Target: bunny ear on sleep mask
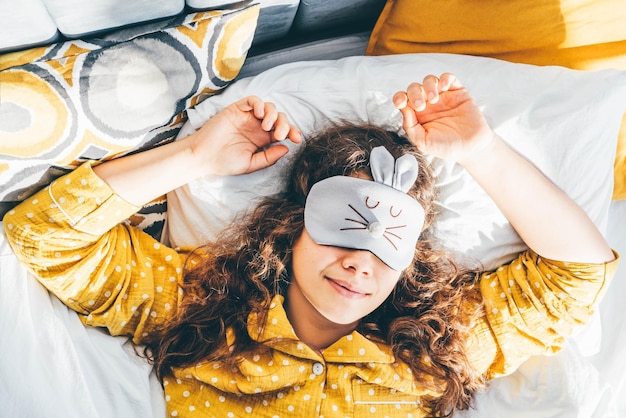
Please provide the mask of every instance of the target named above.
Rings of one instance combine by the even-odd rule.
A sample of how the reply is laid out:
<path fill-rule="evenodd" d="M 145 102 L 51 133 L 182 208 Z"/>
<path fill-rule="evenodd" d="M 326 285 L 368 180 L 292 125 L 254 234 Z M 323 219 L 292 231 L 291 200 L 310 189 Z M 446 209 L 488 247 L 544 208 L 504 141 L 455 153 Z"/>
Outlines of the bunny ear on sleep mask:
<path fill-rule="evenodd" d="M 306 200 L 304 216 L 305 227 L 313 240 L 318 244 L 370 251 L 391 268 L 398 271 L 402 270 L 410 265 L 414 257 L 415 247 L 423 226 L 425 213 L 421 205 L 407 193 L 418 177 L 418 163 L 415 157 L 407 154 L 395 159 L 384 146 L 373 148 L 370 157 L 370 165 L 373 181 L 347 176 L 336 176 L 325 179 L 313 185 Z"/>

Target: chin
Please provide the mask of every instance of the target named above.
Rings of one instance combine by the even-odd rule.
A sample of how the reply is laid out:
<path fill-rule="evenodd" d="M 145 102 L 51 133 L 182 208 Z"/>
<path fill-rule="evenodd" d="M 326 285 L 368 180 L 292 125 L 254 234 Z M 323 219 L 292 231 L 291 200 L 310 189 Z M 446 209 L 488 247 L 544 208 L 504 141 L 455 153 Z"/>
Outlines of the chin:
<path fill-rule="evenodd" d="M 356 318 L 352 317 L 354 316 L 334 315 L 326 315 L 322 313 L 323 316 L 330 322 L 341 326 L 352 325 L 356 326 L 359 322 L 361 318 L 362 317 Z"/>

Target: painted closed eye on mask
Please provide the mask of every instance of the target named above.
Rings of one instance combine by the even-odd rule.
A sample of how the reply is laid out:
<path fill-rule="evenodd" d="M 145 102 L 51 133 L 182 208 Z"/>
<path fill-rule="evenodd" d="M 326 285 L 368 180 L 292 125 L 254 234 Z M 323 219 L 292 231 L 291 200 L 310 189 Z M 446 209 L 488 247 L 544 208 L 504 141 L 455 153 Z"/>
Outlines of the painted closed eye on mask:
<path fill-rule="evenodd" d="M 347 205 L 353 214 L 344 218 L 348 225 L 340 228 L 341 231 L 359 230 L 367 231 L 369 236 L 374 239 L 383 238 L 397 251 L 398 249 L 398 241 L 402 241 L 402 230 L 407 228 L 406 223 L 397 223 L 403 219 L 398 219 L 402 214 L 402 209 L 394 208 L 394 206 L 387 206 L 376 200 L 368 196 L 365 200 L 364 205 L 367 210 L 366 212 L 361 208 L 360 210 L 351 204 Z"/>

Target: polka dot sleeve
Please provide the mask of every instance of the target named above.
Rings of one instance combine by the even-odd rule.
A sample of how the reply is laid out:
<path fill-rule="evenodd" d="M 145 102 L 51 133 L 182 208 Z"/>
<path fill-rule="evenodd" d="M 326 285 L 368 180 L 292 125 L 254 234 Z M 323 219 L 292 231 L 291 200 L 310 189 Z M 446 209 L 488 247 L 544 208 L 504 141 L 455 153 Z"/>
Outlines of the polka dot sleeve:
<path fill-rule="evenodd" d="M 23 202 L 6 215 L 3 222 L 7 237 L 16 255 L 35 275 L 44 286 L 80 315 L 83 322 L 89 325 L 105 327 L 114 335 L 131 335 L 137 344 L 174 314 L 180 297 L 178 283 L 181 278 L 182 258 L 177 252 L 155 241 L 152 237 L 133 227 L 122 222 L 139 209 L 113 193 L 109 186 L 93 172 L 90 163 L 86 163 L 71 173 L 56 180 L 49 186 Z"/>
<path fill-rule="evenodd" d="M 487 369 L 490 377 L 508 374 L 515 370 L 524 361 L 533 355 L 557 353 L 562 347 L 566 337 L 572 334 L 575 328 L 588 322 L 614 274 L 618 263 L 618 254 L 613 262 L 601 264 L 573 263 L 544 259 L 529 249 L 509 264 L 481 277 L 480 288 L 485 303 L 485 316 L 475 323 L 469 354 L 474 363 L 482 365 L 481 371 Z"/>

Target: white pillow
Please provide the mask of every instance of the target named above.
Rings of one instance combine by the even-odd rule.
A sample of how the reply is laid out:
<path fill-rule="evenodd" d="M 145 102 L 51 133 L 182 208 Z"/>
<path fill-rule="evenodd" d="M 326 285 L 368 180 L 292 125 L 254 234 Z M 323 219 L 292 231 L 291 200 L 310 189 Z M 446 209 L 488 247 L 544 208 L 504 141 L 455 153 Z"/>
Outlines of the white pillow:
<path fill-rule="evenodd" d="M 542 67 L 511 63 L 488 58 L 446 54 L 409 54 L 377 57 L 353 57 L 332 61 L 314 61 L 286 64 L 232 84 L 219 95 L 210 97 L 189 112 L 189 121 L 178 136 L 185 137 L 223 107 L 247 95 L 255 95 L 275 103 L 307 136 L 335 120 L 373 123 L 401 132 L 401 117 L 391 102 L 392 95 L 414 81 L 421 81 L 425 75 L 452 72 L 460 78 L 482 109 L 493 129 L 512 146 L 532 161 L 550 178 L 582 206 L 603 231 L 606 225 L 613 184 L 613 164 L 619 127 L 626 103 L 626 72 L 612 70 L 585 72 L 556 67 Z M 436 224 L 436 234 L 447 247 L 467 257 L 466 264 L 492 269 L 511 259 L 526 247 L 493 202 L 459 165 L 434 159 L 440 193 L 441 214 Z M 250 208 L 255 198 L 281 190 L 287 157 L 273 167 L 250 175 L 224 178 L 203 178 L 168 194 L 168 232 L 170 244 L 175 246 L 198 245 L 211 239 L 241 211 Z"/>

